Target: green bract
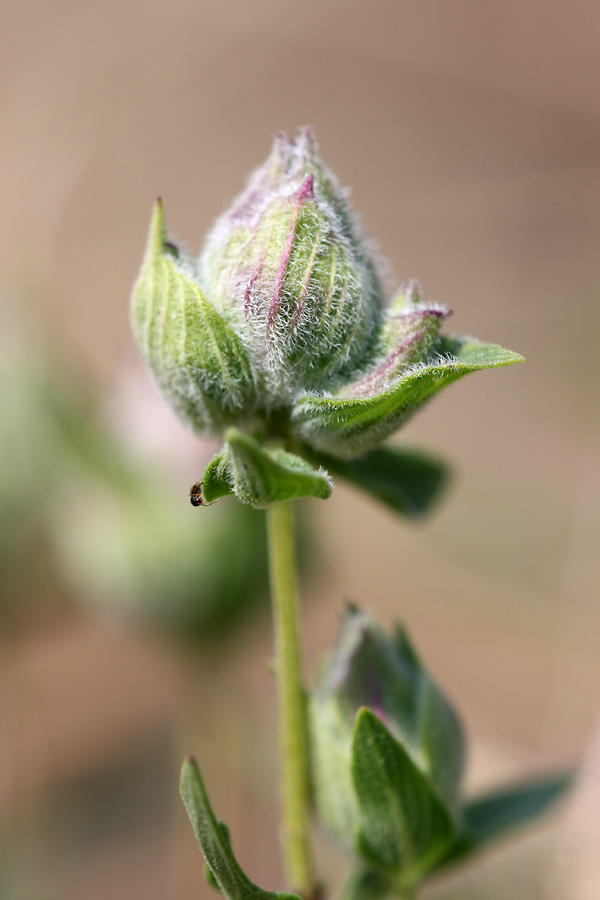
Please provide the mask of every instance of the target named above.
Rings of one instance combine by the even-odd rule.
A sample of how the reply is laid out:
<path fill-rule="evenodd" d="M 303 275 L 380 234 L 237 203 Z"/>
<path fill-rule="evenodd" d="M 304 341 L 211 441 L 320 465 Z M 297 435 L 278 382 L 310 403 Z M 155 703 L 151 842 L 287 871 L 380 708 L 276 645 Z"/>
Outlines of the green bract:
<path fill-rule="evenodd" d="M 394 894 L 412 896 L 415 886 L 432 872 L 470 856 L 488 842 L 537 817 L 564 791 L 569 779 L 560 776 L 518 786 L 467 802 L 460 789 L 465 757 L 462 727 L 451 705 L 421 663 L 403 628 L 396 628 L 391 637 L 357 608 L 351 607 L 344 617 L 338 642 L 310 699 L 314 799 L 319 820 L 343 847 L 353 852 L 360 862 L 360 873 L 348 888 L 353 900 L 371 900 L 371 895 Z"/>
<path fill-rule="evenodd" d="M 408 758 L 406 764 L 420 771 L 453 816 L 458 808 L 461 778 L 464 764 L 464 742 L 460 722 L 449 703 L 421 664 L 404 630 L 399 627 L 391 638 L 365 614 L 352 606 L 344 616 L 337 646 L 322 675 L 320 683 L 311 700 L 312 729 L 314 744 L 314 773 L 317 804 L 322 821 L 343 844 L 353 846 L 361 821 L 361 801 L 356 789 L 356 777 L 360 777 L 360 767 L 356 769 L 356 752 L 361 752 L 363 730 L 372 727 L 365 722 L 359 727 L 356 716 L 365 707 L 378 716 L 391 739 L 401 743 L 403 752 Z"/>
<path fill-rule="evenodd" d="M 440 327 L 451 311 L 446 307 L 424 301 L 415 281 L 407 285 L 387 307 L 375 259 L 337 181 L 321 161 L 310 129 L 303 129 L 296 141 L 278 135 L 268 161 L 252 175 L 246 188 L 213 229 L 198 260 L 184 254 L 168 237 L 160 200 L 154 209 L 145 259 L 132 296 L 132 321 L 137 340 L 161 388 L 179 415 L 202 435 L 215 435 L 234 425 L 252 440 L 295 456 L 284 459 L 267 450 L 256 469 L 257 452 L 253 454 L 247 477 L 241 473 L 229 440 L 219 464 L 223 485 L 245 503 L 258 507 L 295 496 L 327 496 L 322 475 L 315 471 L 311 490 L 308 466 L 325 464 L 324 460 L 352 461 L 375 449 L 429 399 L 447 385 L 473 371 L 520 362 L 520 355 L 469 338 L 440 336 Z M 396 480 L 387 489 L 379 477 L 378 496 L 396 494 Z M 290 482 L 289 469 L 304 473 L 301 489 Z M 412 515 L 425 511 L 436 491 L 417 507 L 409 507 Z M 345 465 L 338 465 L 337 474 L 345 477 Z"/>

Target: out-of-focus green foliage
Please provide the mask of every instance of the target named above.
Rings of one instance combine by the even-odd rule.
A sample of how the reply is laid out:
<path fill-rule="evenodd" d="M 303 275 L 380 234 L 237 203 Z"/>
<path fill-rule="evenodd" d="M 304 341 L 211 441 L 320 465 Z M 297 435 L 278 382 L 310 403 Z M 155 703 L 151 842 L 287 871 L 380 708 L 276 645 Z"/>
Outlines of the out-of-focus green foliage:
<path fill-rule="evenodd" d="M 423 517 L 431 511 L 445 491 L 450 479 L 450 467 L 441 460 L 422 452 L 392 445 L 384 445 L 355 459 L 349 460 L 340 459 L 306 448 L 305 455 L 315 464 L 319 464 L 335 477 L 340 477 L 407 518 L 415 520 Z"/>
<path fill-rule="evenodd" d="M 91 478 L 70 485 L 68 494 L 55 511 L 57 546 L 66 570 L 82 596 L 101 609 L 138 617 L 143 621 L 195 636 L 223 631 L 266 594 L 266 556 L 262 514 L 235 504 L 223 504 L 210 510 L 194 510 L 165 473 L 148 472 L 126 488 Z"/>
<path fill-rule="evenodd" d="M 19 587 L 39 566 L 48 565 L 84 604 L 92 604 L 100 610 L 137 617 L 144 623 L 158 624 L 182 635 L 198 637 L 223 632 L 266 595 L 266 544 L 262 514 L 227 502 L 208 510 L 193 510 L 172 463 L 137 459 L 97 412 L 91 394 L 83 386 L 80 374 L 57 362 L 57 355 L 23 341 L 13 334 L 2 355 L 3 382 L 11 387 L 5 393 L 0 428 L 1 465 L 0 472 L 0 562 L 4 613 L 14 618 L 27 613 Z M 204 447 L 198 442 L 200 460 Z"/>

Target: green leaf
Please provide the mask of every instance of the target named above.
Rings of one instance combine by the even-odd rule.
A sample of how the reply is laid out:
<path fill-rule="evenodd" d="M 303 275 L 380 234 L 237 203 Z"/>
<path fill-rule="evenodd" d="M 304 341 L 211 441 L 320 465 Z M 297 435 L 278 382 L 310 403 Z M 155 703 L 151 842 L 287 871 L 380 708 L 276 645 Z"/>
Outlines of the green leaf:
<path fill-rule="evenodd" d="M 314 448 L 341 458 L 352 458 L 373 449 L 397 429 L 426 402 L 448 385 L 472 372 L 509 365 L 524 360 L 521 356 L 496 345 L 481 343 L 473 339 L 456 337 L 441 339 L 436 345 L 436 353 L 428 362 L 406 371 L 386 388 L 373 393 L 373 385 L 378 383 L 377 372 L 370 372 L 361 381 L 340 390 L 336 396 L 303 395 L 297 400 L 293 412 L 293 421 L 300 436 Z"/>
<path fill-rule="evenodd" d="M 453 863 L 473 854 L 491 841 L 501 838 L 518 828 L 528 825 L 548 810 L 571 785 L 572 778 L 568 775 L 563 774 L 510 787 L 469 801 L 463 808 L 463 827 L 456 843 L 440 863 L 444 866 Z"/>
<path fill-rule="evenodd" d="M 551 778 L 519 785 L 478 798 L 468 803 L 464 809 L 465 829 L 475 836 L 478 842 L 488 841 L 508 831 L 525 824 L 536 818 L 561 796 L 570 785 L 572 780 L 570 776 L 562 774 Z"/>
<path fill-rule="evenodd" d="M 318 690 L 311 693 L 309 705 L 311 750 L 311 768 L 314 806 L 319 824 L 331 834 L 339 846 L 350 852 L 354 851 L 359 812 L 353 784 L 351 764 L 352 756 L 352 726 L 354 717 L 341 708 L 337 698 Z"/>
<path fill-rule="evenodd" d="M 221 890 L 218 883 L 215 878 L 209 866 L 205 862 L 205 883 L 214 890 L 215 890 L 221 894 Z"/>
<path fill-rule="evenodd" d="M 359 845 L 366 861 L 393 875 L 396 885 L 412 886 L 444 856 L 454 839 L 454 830 L 450 814 L 433 789 L 426 777 L 417 767 L 405 749 L 391 734 L 379 718 L 370 709 L 364 708 L 357 715 L 354 735 L 352 768 L 354 784 L 360 811 Z"/>
<path fill-rule="evenodd" d="M 219 888 L 228 900 L 299 900 L 297 895 L 284 892 L 269 892 L 258 887 L 245 875 L 233 855 L 226 827 L 217 820 L 211 807 L 198 766 L 193 758 L 187 758 L 182 766 L 180 787 L 181 795 L 201 850 Z"/>
<path fill-rule="evenodd" d="M 214 890 L 221 893 L 221 889 L 209 865 L 205 861 L 204 868 L 205 883 Z M 230 834 L 228 826 L 220 820 L 217 820 L 218 827 L 221 833 L 223 841 L 232 853 Z"/>
<path fill-rule="evenodd" d="M 204 499 L 207 503 L 211 503 L 234 492 L 229 473 L 229 458 L 227 446 L 212 457 L 205 469 L 202 482 L 202 494 Z"/>
<path fill-rule="evenodd" d="M 331 480 L 326 472 L 314 469 L 309 463 L 297 456 L 280 449 L 268 451 L 247 434 L 232 428 L 226 432 L 227 461 L 220 459 L 209 472 L 209 483 L 212 478 L 219 487 L 214 490 L 222 490 L 226 479 L 239 500 L 257 509 L 265 508 L 272 503 L 307 497 L 326 499 L 330 496 L 332 489 Z M 214 491 L 211 482 L 208 493 Z"/>
<path fill-rule="evenodd" d="M 380 900 L 393 892 L 389 877 L 375 870 L 366 868 L 354 871 L 344 884 L 340 892 L 336 895 L 335 900 Z"/>
<path fill-rule="evenodd" d="M 394 446 L 382 446 L 352 460 L 344 460 L 308 449 L 307 455 L 314 463 L 322 466 L 334 475 L 343 478 L 356 487 L 368 493 L 402 515 L 414 519 L 424 516 L 433 508 L 443 493 L 449 481 L 450 469 L 444 462 L 420 452 Z"/>
<path fill-rule="evenodd" d="M 240 411 L 250 409 L 255 405 L 255 386 L 249 360 L 239 337 L 207 300 L 194 278 L 191 264 L 180 260 L 178 252 L 167 236 L 162 205 L 158 200 L 153 212 L 145 258 L 132 295 L 132 324 L 139 346 L 159 385 L 181 417 L 202 433 L 214 433 L 239 417 Z"/>

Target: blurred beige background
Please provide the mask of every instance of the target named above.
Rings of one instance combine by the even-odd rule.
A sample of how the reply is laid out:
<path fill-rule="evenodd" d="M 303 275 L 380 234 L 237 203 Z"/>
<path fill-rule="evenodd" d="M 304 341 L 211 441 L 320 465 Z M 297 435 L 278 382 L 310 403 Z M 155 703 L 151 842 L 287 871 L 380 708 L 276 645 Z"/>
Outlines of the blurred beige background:
<path fill-rule="evenodd" d="M 549 824 L 429 892 L 430 897 L 595 900 L 600 894 L 599 804 L 600 686 L 599 628 L 600 461 L 599 457 L 600 5 L 590 0 L 511 0 L 507 2 L 395 0 L 226 0 L 215 2 L 4 0 L 0 11 L 0 297 L 37 331 L 40 323 L 76 359 L 100 400 L 114 389 L 123 366 L 135 354 L 128 326 L 128 295 L 140 261 L 152 200 L 162 194 L 171 229 L 196 251 L 209 225 L 268 151 L 271 133 L 313 122 L 324 157 L 353 193 L 353 202 L 398 281 L 417 275 L 427 295 L 456 309 L 452 327 L 524 353 L 528 364 L 467 379 L 429 407 L 401 436 L 405 442 L 446 456 L 457 468 L 453 488 L 435 518 L 415 529 L 346 489 L 310 509 L 323 557 L 304 609 L 309 673 L 331 640 L 344 598 L 369 606 L 383 621 L 405 618 L 426 658 L 462 710 L 471 733 L 471 783 L 476 786 L 588 760 L 580 788 Z M 271 654 L 268 622 L 260 620 L 233 646 L 231 660 L 179 662 L 159 637 L 102 624 L 80 611 L 50 621 L 42 617 L 3 641 L 0 662 L 0 827 L 10 859 L 19 863 L 7 900 L 183 900 L 204 895 L 201 862 L 176 797 L 177 761 L 184 747 L 201 758 L 219 814 L 229 822 L 240 858 L 264 887 L 278 887 L 273 688 L 265 663 Z M 43 597 L 59 588 L 35 577 L 27 588 Z M 345 863 L 323 850 L 322 869 L 340 873 Z M 103 772 L 122 777 L 103 790 Z"/>

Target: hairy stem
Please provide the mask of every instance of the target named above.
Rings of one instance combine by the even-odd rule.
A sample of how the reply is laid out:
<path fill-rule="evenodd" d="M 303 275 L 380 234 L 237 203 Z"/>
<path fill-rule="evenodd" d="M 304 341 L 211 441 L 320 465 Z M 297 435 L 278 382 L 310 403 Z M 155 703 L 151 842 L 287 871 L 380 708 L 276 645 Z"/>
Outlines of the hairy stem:
<path fill-rule="evenodd" d="M 313 892 L 313 876 L 309 834 L 310 818 L 310 788 L 308 731 L 305 694 L 302 683 L 296 588 L 295 553 L 293 512 L 290 502 L 270 504 L 267 515 L 270 579 L 272 599 L 279 708 L 281 782 L 283 807 L 282 835 L 285 864 L 289 886 L 305 897 L 310 897 Z"/>

